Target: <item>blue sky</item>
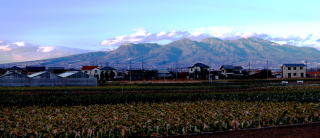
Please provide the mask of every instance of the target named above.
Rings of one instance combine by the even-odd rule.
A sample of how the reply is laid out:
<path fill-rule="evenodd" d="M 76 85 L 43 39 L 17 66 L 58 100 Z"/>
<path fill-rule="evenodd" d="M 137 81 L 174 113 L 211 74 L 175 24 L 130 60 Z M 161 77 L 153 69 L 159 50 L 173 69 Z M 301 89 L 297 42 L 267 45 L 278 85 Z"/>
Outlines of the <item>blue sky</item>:
<path fill-rule="evenodd" d="M 288 43 L 290 39 L 298 39 L 300 41 L 292 44 L 300 45 L 308 45 L 317 47 L 320 33 L 320 13 L 320 1 L 314 0 L 295 1 L 293 0 L 156 0 L 47 0 L 0 0 L 0 40 L 11 41 L 23 41 L 40 45 L 65 46 L 86 49 L 96 50 L 110 47 L 113 48 L 121 44 L 128 42 L 154 42 L 166 40 L 170 41 L 181 38 L 169 38 L 182 33 L 182 37 L 188 37 L 193 34 L 190 38 L 199 39 L 206 36 L 210 36 L 226 38 L 234 35 L 241 36 L 249 34 L 249 36 L 268 34 L 270 40 L 278 41 L 281 43 Z M 154 38 L 157 36 L 165 36 L 160 33 L 165 34 L 166 38 Z M 194 37 L 194 34 L 201 35 L 202 37 Z"/>

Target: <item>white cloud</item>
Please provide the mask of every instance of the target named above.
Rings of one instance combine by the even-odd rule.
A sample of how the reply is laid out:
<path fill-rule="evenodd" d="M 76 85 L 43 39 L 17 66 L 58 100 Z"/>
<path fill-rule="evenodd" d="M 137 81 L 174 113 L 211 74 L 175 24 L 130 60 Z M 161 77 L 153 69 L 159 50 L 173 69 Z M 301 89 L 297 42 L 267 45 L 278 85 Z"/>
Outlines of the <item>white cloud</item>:
<path fill-rule="evenodd" d="M 42 46 L 44 47 L 40 47 L 36 50 L 39 52 L 47 53 L 53 51 L 54 49 L 54 47 L 48 46 Z"/>
<path fill-rule="evenodd" d="M 25 42 L 13 42 L 15 43 L 11 43 L 17 46 L 21 47 L 25 46 Z"/>
<path fill-rule="evenodd" d="M 0 50 L 3 51 L 11 51 L 12 49 L 8 46 L 10 45 L 6 45 L 4 46 L 0 46 Z"/>
<path fill-rule="evenodd" d="M 297 32 L 291 31 L 287 32 L 281 30 L 281 28 L 277 31 L 256 31 L 244 30 L 236 29 L 232 27 L 204 27 L 202 28 L 196 28 L 192 30 L 186 31 L 179 31 L 175 30 L 169 31 L 162 31 L 154 33 L 149 32 L 143 28 L 135 29 L 135 32 L 131 34 L 119 36 L 102 41 L 101 44 L 103 46 L 112 47 L 112 49 L 118 48 L 117 46 L 129 43 L 146 43 L 162 41 L 172 41 L 184 38 L 188 38 L 194 40 L 201 40 L 210 37 L 216 37 L 222 39 L 228 39 L 226 40 L 244 38 L 255 37 L 275 42 L 280 44 L 284 44 L 300 46 L 308 46 L 318 48 L 320 48 L 320 38 L 319 33 L 313 32 Z M 287 28 L 284 30 L 288 30 Z"/>

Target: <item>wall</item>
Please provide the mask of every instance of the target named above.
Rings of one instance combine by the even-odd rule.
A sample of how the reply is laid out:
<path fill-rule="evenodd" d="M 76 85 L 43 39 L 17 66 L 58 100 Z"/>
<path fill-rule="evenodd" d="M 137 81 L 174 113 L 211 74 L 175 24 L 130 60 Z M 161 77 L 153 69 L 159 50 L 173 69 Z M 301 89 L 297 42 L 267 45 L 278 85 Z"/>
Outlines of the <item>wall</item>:
<path fill-rule="evenodd" d="M 44 79 L 46 78 L 38 79 L 24 78 L 18 79 L 20 78 L 10 79 L 6 79 L 0 78 L 0 86 L 97 86 L 97 82 L 96 78 L 68 78 L 50 79 Z"/>
<path fill-rule="evenodd" d="M 293 66 L 292 68 L 291 66 L 291 70 L 288 70 L 288 67 L 284 66 L 282 66 L 282 74 L 283 78 L 302 78 L 306 77 L 306 67 L 302 67 L 302 68 L 301 70 L 299 66 L 297 66 L 295 71 Z M 288 76 L 288 73 L 291 73 L 291 77 Z M 294 76 L 294 73 L 296 73 L 296 76 Z M 303 73 L 303 76 L 301 76 L 301 73 Z"/>

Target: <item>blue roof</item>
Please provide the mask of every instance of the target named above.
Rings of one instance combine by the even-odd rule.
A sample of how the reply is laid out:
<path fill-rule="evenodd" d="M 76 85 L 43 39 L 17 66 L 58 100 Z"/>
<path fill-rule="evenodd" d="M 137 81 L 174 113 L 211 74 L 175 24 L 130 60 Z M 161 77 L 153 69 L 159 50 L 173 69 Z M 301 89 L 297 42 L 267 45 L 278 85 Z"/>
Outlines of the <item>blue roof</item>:
<path fill-rule="evenodd" d="M 307 65 L 303 64 L 283 64 L 283 66 L 292 67 L 303 67 Z"/>

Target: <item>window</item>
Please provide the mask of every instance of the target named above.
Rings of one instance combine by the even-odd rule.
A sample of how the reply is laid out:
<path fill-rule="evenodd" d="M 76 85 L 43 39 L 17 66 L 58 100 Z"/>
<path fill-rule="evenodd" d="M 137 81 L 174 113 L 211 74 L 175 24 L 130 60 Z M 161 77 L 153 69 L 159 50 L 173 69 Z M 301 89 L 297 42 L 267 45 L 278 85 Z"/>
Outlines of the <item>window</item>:
<path fill-rule="evenodd" d="M 291 67 L 288 67 L 288 70 L 291 70 Z"/>
<path fill-rule="evenodd" d="M 97 73 L 97 70 L 95 70 L 95 73 Z"/>
<path fill-rule="evenodd" d="M 303 67 L 300 67 L 300 70 L 303 70 Z"/>
<path fill-rule="evenodd" d="M 288 73 L 288 78 L 291 78 L 291 73 Z"/>
<path fill-rule="evenodd" d="M 297 76 L 297 73 L 293 73 L 293 76 Z"/>
<path fill-rule="evenodd" d="M 296 67 L 294 67 L 293 70 L 296 70 Z"/>
<path fill-rule="evenodd" d="M 304 73 L 301 73 L 301 77 L 304 77 Z"/>

